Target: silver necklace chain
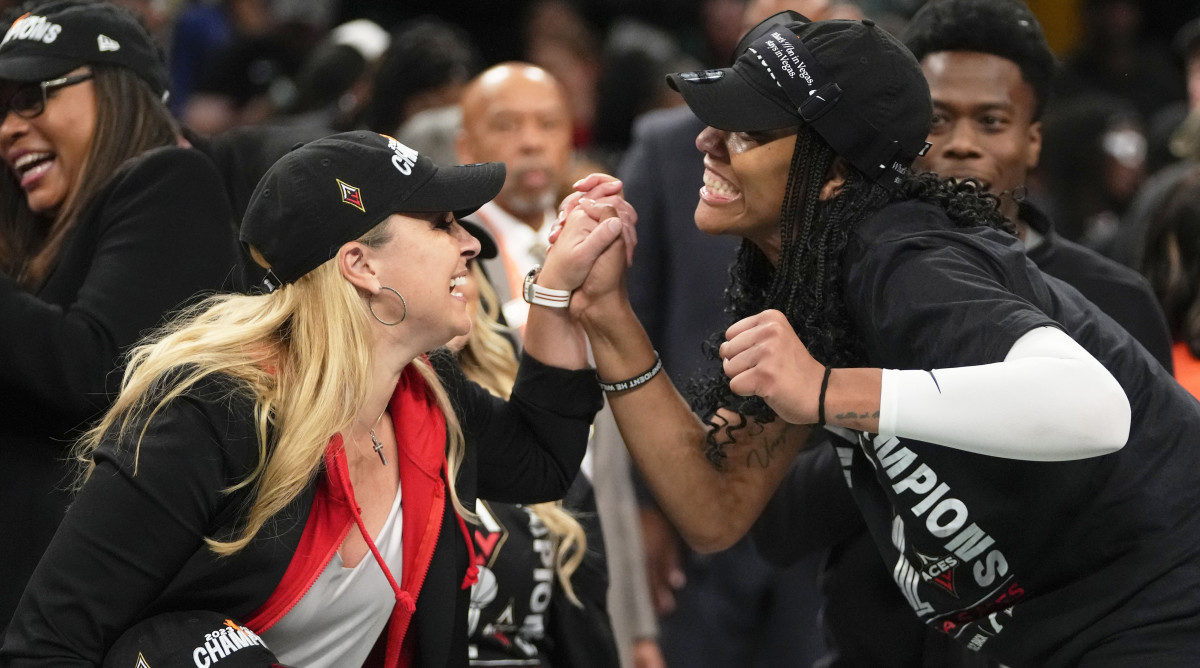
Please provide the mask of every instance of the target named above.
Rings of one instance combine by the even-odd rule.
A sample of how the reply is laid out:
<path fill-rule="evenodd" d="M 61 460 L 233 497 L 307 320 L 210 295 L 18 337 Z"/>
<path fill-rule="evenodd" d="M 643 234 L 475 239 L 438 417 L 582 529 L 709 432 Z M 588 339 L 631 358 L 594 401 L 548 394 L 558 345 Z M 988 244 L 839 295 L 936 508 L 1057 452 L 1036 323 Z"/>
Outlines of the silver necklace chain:
<path fill-rule="evenodd" d="M 383 449 L 383 444 L 378 438 L 374 430 L 379 424 L 383 416 L 387 411 L 386 405 L 377 418 L 373 426 L 367 428 L 371 440 L 373 444 L 372 448 L 379 457 L 383 466 L 387 466 L 387 461 Z M 356 420 L 365 427 L 361 420 Z"/>

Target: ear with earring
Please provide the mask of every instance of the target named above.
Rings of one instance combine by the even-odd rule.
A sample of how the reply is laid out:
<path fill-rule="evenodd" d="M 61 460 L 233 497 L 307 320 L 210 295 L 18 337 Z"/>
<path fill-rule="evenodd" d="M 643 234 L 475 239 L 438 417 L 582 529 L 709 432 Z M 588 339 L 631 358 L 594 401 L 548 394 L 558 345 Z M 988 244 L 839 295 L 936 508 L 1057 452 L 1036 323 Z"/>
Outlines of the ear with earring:
<path fill-rule="evenodd" d="M 396 295 L 400 300 L 403 308 L 402 316 L 397 320 L 389 322 L 382 319 L 378 316 L 374 310 L 373 299 L 378 294 L 372 294 L 368 299 L 368 307 L 371 314 L 377 321 L 386 326 L 394 326 L 404 321 L 407 316 L 407 304 L 403 295 L 393 288 L 386 286 L 381 286 L 381 291 L 389 291 Z"/>

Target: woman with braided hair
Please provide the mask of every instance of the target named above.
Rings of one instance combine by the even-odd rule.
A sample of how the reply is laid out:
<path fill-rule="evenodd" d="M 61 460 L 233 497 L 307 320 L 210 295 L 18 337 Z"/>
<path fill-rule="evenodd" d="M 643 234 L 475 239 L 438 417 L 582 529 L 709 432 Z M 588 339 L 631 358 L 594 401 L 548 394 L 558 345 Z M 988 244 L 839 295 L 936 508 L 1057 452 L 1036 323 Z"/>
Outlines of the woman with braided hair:
<path fill-rule="evenodd" d="M 588 333 L 600 378 L 629 449 L 667 515 L 694 548 L 720 550 L 745 535 L 799 452 L 823 429 L 879 553 L 918 619 L 969 648 L 1011 665 L 1195 665 L 1200 646 L 1200 491 L 1192 478 L 1200 459 L 1200 408 L 1144 348 L 1076 291 L 1036 269 L 1008 224 L 976 184 L 910 174 L 909 165 L 924 149 L 932 111 L 927 84 L 911 52 L 869 20 L 813 22 L 789 11 L 767 19 L 741 40 L 731 68 L 671 75 L 668 80 L 707 127 L 696 140 L 707 168 L 694 219 L 702 232 L 743 237 L 727 294 L 734 324 L 718 336 L 721 370 L 694 387 L 696 415 L 674 389 L 626 299 L 620 244 L 601 257 L 571 300 L 571 310 Z M 593 174 L 565 204 L 565 212 L 609 180 Z"/>

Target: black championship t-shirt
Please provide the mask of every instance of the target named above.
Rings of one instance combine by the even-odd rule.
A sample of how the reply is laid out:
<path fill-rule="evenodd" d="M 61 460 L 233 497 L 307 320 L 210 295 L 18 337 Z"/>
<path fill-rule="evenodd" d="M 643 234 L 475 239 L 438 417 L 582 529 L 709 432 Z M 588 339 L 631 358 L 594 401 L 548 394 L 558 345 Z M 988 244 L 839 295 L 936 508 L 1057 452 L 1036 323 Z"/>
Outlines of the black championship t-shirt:
<path fill-rule="evenodd" d="M 1157 656 L 1159 665 L 1200 665 L 1200 632 L 1200 407 L 1148 353 L 1111 320 L 1064 283 L 1040 273 L 1011 236 L 986 228 L 956 229 L 937 207 L 912 202 L 890 205 L 862 224 L 848 243 L 845 268 L 846 300 L 873 367 L 931 369 L 1001 362 L 1016 339 L 1038 326 L 1063 328 L 1111 371 L 1130 398 L 1133 417 L 1128 445 L 1113 455 L 1069 462 L 1028 462 L 984 456 L 921 442 L 832 429 L 849 485 L 893 577 L 919 619 L 965 644 L 1012 665 L 1076 665 L 1085 657 L 1096 665 L 1121 665 L 1134 656 Z"/>
<path fill-rule="evenodd" d="M 481 524 L 471 526 L 477 557 L 481 562 L 478 582 L 472 586 L 468 622 L 470 666 L 546 666 L 544 644 L 546 624 L 554 589 L 559 586 L 554 569 L 554 541 L 548 530 L 538 517 L 524 506 L 479 500 L 476 504 Z"/>

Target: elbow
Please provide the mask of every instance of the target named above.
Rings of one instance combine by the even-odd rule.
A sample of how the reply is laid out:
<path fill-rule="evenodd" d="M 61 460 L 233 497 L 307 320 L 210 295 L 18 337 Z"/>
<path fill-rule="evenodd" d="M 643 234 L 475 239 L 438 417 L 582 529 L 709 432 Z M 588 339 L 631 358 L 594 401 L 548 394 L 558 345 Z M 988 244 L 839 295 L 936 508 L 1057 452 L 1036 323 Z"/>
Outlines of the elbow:
<path fill-rule="evenodd" d="M 1112 454 L 1122 449 L 1128 441 L 1131 429 L 1132 419 L 1132 410 L 1128 397 L 1116 380 L 1112 379 L 1110 388 L 1107 388 L 1103 411 L 1098 411 L 1103 415 L 1096 422 L 1098 426 L 1098 432 L 1095 436 L 1096 447 L 1099 451 L 1099 455 Z"/>
<path fill-rule="evenodd" d="M 1106 379 L 1096 385 L 1096 394 L 1090 402 L 1091 408 L 1089 416 L 1079 421 L 1081 431 L 1080 438 L 1083 443 L 1084 457 L 1096 457 L 1116 453 L 1125 446 L 1129 438 L 1132 420 L 1132 410 L 1128 397 L 1118 382 L 1110 375 L 1106 374 Z"/>

